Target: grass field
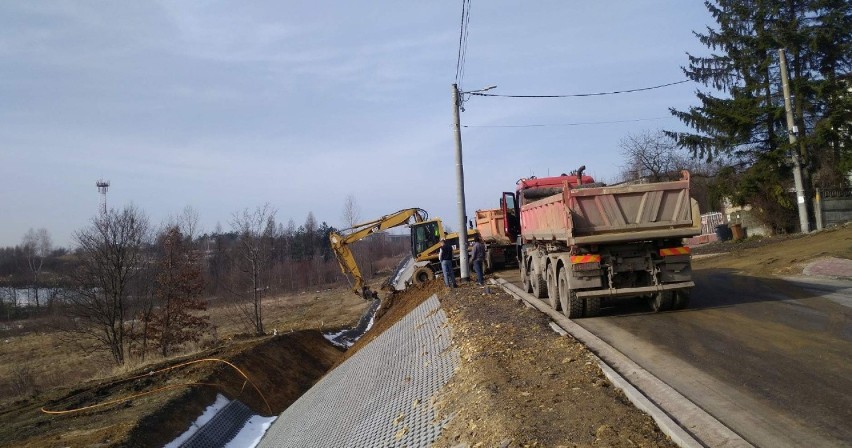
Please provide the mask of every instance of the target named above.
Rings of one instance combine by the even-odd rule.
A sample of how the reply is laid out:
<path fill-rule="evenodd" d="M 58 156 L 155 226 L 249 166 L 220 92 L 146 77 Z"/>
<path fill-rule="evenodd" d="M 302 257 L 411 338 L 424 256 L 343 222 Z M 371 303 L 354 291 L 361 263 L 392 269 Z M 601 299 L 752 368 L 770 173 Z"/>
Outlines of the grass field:
<path fill-rule="evenodd" d="M 87 380 L 110 377 L 150 364 L 163 361 L 162 357 L 150 354 L 144 363 L 134 360 L 121 367 L 116 367 L 107 353 L 97 350 L 84 340 L 72 340 L 55 330 L 47 319 L 20 322 L 8 330 L 0 332 L 0 406 L 59 387 L 67 387 Z M 338 288 L 269 297 L 263 301 L 264 325 L 267 333 L 285 333 L 309 329 L 332 329 L 349 325 L 356 321 L 369 304 L 346 288 Z M 241 313 L 231 305 L 211 299 L 208 314 L 215 329 L 198 344 L 194 344 L 172 357 L 185 356 L 206 347 L 225 344 L 235 336 L 247 333 L 249 328 L 240 317 Z"/>

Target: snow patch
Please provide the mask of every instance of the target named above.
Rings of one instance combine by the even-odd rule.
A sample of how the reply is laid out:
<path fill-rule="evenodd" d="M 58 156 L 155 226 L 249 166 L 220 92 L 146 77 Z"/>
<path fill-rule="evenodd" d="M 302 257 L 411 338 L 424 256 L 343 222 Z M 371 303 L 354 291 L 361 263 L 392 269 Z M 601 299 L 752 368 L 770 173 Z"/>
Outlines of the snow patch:
<path fill-rule="evenodd" d="M 165 448 L 177 448 L 199 430 L 202 426 L 208 422 L 223 408 L 231 401 L 221 394 L 217 394 L 216 399 L 213 404 L 207 407 L 201 415 L 192 423 L 190 425 L 189 429 L 165 446 Z"/>
<path fill-rule="evenodd" d="M 258 415 L 254 415 L 248 420 L 240 431 L 232 440 L 225 445 L 225 448 L 255 448 L 266 432 L 277 417 L 263 417 Z"/>
<path fill-rule="evenodd" d="M 346 348 L 350 347 L 373 326 L 375 319 L 375 315 L 378 310 L 381 303 L 379 299 L 374 299 L 371 305 L 362 316 L 355 328 L 345 329 L 335 333 L 324 333 L 323 337 L 337 347 Z"/>

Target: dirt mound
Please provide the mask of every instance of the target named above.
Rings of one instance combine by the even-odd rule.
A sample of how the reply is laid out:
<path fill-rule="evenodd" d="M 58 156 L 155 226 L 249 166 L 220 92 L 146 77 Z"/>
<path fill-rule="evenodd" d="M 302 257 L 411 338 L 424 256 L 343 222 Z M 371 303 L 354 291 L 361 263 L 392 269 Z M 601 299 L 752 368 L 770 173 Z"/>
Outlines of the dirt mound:
<path fill-rule="evenodd" d="M 790 275 L 801 275 L 806 262 L 822 257 L 831 257 L 852 259 L 852 224 L 840 227 L 807 234 L 789 235 L 756 239 L 748 239 L 741 242 L 725 242 L 694 249 L 693 268 L 698 269 L 716 268 L 723 269 L 732 269 L 742 273 L 757 276 Z M 705 258 L 700 255 L 720 252 L 720 255 Z"/>
<path fill-rule="evenodd" d="M 454 345 L 460 350 L 462 365 L 445 389 L 438 402 L 439 409 L 444 415 L 456 413 L 435 446 L 501 446 L 508 447 L 531 446 L 675 446 L 649 416 L 635 408 L 621 391 L 611 386 L 586 348 L 569 336 L 561 336 L 548 327 L 549 319 L 536 310 L 523 306 L 497 287 L 489 287 L 491 294 L 474 285 L 466 285 L 438 295 L 452 325 Z"/>
<path fill-rule="evenodd" d="M 189 358 L 169 361 L 102 382 L 86 383 L 72 390 L 58 390 L 44 396 L 16 403 L 0 411 L 0 419 L 4 422 L 0 435 L 3 446 L 61 447 L 68 446 L 161 446 L 182 433 L 203 409 L 214 401 L 216 393 L 243 401 L 258 414 L 275 415 L 281 412 L 316 382 L 342 354 L 325 340 L 319 331 L 302 331 L 289 334 L 245 340 Z M 89 407 L 81 411 L 50 415 L 40 412 L 42 406 L 52 411 L 65 411 Z M 222 360 L 195 362 L 202 359 Z"/>

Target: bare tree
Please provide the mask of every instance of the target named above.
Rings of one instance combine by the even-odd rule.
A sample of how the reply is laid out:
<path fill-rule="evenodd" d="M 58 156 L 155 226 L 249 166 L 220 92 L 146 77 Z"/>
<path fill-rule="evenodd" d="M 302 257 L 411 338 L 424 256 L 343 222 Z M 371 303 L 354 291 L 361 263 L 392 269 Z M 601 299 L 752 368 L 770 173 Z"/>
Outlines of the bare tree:
<path fill-rule="evenodd" d="M 11 287 L 0 287 L 0 306 L 5 312 L 7 321 L 11 321 L 14 311 L 18 306 L 16 293 L 15 288 Z"/>
<path fill-rule="evenodd" d="M 349 228 L 353 227 L 360 222 L 360 208 L 357 203 L 355 196 L 352 194 L 348 194 L 345 199 L 343 211 L 342 218 L 345 225 Z"/>
<path fill-rule="evenodd" d="M 190 242 L 194 242 L 195 239 L 202 231 L 199 224 L 200 220 L 198 211 L 191 206 L 186 205 L 177 220 L 177 224 L 181 233 L 188 238 Z"/>
<path fill-rule="evenodd" d="M 277 211 L 268 204 L 258 207 L 253 211 L 246 209 L 239 213 L 234 214 L 231 223 L 233 230 L 238 234 L 238 238 L 232 262 L 236 270 L 237 278 L 229 289 L 243 316 L 251 326 L 255 334 L 260 335 L 264 334 L 262 307 L 262 300 L 268 288 L 272 254 L 270 241 L 274 238 L 274 218 Z"/>
<path fill-rule="evenodd" d="M 627 164 L 622 167 L 622 180 L 643 179 L 654 181 L 661 181 L 669 178 L 673 173 L 677 173 L 687 165 L 687 158 L 679 152 L 676 143 L 661 132 L 653 133 L 646 131 L 636 135 L 631 134 L 621 140 L 619 145 Z"/>
<path fill-rule="evenodd" d="M 52 243 L 51 238 L 47 230 L 43 228 L 35 230 L 30 228 L 23 238 L 22 247 L 31 276 L 32 282 L 31 288 L 34 292 L 33 296 L 35 301 L 36 308 L 40 308 L 39 287 L 39 278 L 41 274 L 44 261 L 50 254 L 52 249 Z"/>
<path fill-rule="evenodd" d="M 197 342 L 209 325 L 209 317 L 199 316 L 196 312 L 206 310 L 206 304 L 201 297 L 204 287 L 201 270 L 195 252 L 185 244 L 184 237 L 178 226 L 167 228 L 159 237 L 158 241 L 160 249 L 155 284 L 155 296 L 159 305 L 150 315 L 150 324 L 145 327 L 146 341 L 149 337 L 159 350 L 162 356 L 166 357 L 177 347 L 189 342 Z"/>
<path fill-rule="evenodd" d="M 133 314 L 134 280 L 144 271 L 145 261 L 142 251 L 144 246 L 149 240 L 149 222 L 144 213 L 130 205 L 121 211 L 111 210 L 94 218 L 90 226 L 75 233 L 75 238 L 78 248 L 79 265 L 74 274 L 75 290 L 68 298 L 70 317 L 75 318 L 74 332 L 95 341 L 97 346 L 109 352 L 117 365 L 121 365 L 127 360 L 127 347 L 130 341 L 130 320 Z"/>
<path fill-rule="evenodd" d="M 723 156 L 711 162 L 692 157 L 684 150 L 678 147 L 673 140 L 661 131 L 652 132 L 645 131 L 636 135 L 629 135 L 621 141 L 619 145 L 626 163 L 622 168 L 621 179 L 628 180 L 645 179 L 651 181 L 661 181 L 679 178 L 681 170 L 688 170 L 693 176 L 714 177 L 722 167 L 729 163 L 729 159 Z"/>

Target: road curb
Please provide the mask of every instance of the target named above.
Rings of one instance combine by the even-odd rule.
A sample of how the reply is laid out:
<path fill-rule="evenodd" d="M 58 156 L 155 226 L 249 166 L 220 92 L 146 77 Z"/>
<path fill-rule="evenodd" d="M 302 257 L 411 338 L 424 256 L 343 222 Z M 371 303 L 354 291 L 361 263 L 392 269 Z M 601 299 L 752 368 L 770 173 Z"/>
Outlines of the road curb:
<path fill-rule="evenodd" d="M 583 344 L 598 358 L 598 363 L 606 376 L 615 386 L 622 390 L 634 405 L 650 415 L 665 434 L 681 447 L 752 447 L 752 445 L 695 404 L 614 348 L 590 332 L 504 279 L 494 280 L 513 296 L 532 306 L 548 316 L 558 325 Z"/>

